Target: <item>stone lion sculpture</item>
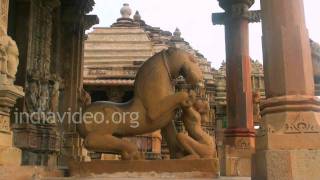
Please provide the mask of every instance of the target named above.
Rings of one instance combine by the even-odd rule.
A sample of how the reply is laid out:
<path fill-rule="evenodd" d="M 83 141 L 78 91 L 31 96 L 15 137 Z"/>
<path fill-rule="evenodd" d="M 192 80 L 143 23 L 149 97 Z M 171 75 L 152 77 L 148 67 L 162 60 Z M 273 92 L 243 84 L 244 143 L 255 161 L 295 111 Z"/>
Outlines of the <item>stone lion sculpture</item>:
<path fill-rule="evenodd" d="M 216 157 L 216 150 L 214 140 L 211 136 L 204 131 L 201 126 L 201 122 L 206 122 L 209 110 L 210 110 L 208 102 L 198 99 L 193 106 L 189 107 L 188 106 L 181 108 L 183 109 L 182 120 L 188 134 L 182 133 L 177 134 L 177 138 L 180 144 L 183 148 L 189 155 L 183 158 L 186 159 L 210 158 Z"/>
<path fill-rule="evenodd" d="M 176 93 L 173 85 L 171 81 L 181 75 L 186 79 L 187 83 L 197 85 L 203 78 L 201 71 L 194 56 L 180 49 L 174 48 L 173 47 L 156 54 L 145 62 L 139 70 L 136 77 L 134 87 L 134 95 L 133 99 L 125 103 L 101 102 L 95 102 L 88 106 L 83 114 L 83 121 L 78 127 L 79 133 L 84 139 L 84 145 L 89 151 L 100 152 L 116 152 L 121 154 L 123 159 L 127 160 L 134 159 L 139 159 L 139 155 L 138 148 L 134 144 L 122 139 L 124 137 L 139 135 L 152 132 L 161 129 L 161 133 L 167 142 L 173 158 L 179 150 L 179 146 L 176 137 L 176 132 L 173 124 L 173 120 L 175 115 L 175 110 L 179 107 L 187 107 L 192 106 L 195 93 L 180 92 Z"/>

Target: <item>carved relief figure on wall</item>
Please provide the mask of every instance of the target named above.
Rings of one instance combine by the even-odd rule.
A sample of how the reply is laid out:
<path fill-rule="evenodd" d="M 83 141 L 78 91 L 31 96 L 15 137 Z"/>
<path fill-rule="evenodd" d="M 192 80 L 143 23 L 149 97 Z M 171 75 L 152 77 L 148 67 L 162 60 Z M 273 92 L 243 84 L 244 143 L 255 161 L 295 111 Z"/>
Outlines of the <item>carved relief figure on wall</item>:
<path fill-rule="evenodd" d="M 1 82 L 6 84 L 8 84 L 6 83 L 13 84 L 17 70 L 17 69 L 19 62 L 19 52 L 17 46 L 15 42 L 10 36 L 4 35 L 0 37 L 0 73 L 3 75 L 5 75 L 6 81 L 7 82 Z M 3 28 L 0 27 L 1 34 L 5 32 L 3 29 Z"/>
<path fill-rule="evenodd" d="M 260 122 L 261 118 L 260 109 L 260 102 L 261 98 L 260 91 L 258 90 L 254 92 L 253 93 L 253 108 L 254 122 Z"/>
<path fill-rule="evenodd" d="M 34 80 L 27 84 L 26 90 L 26 106 L 29 113 L 36 112 L 38 111 L 39 103 L 38 105 L 38 100 L 40 95 L 39 93 L 39 89 L 38 82 Z"/>
<path fill-rule="evenodd" d="M 206 122 L 209 117 L 209 111 L 210 109 L 207 101 L 199 99 L 198 98 L 192 106 L 186 106 L 182 107 L 183 111 L 182 119 L 185 127 L 188 134 L 184 133 L 179 133 L 177 136 L 178 141 L 184 150 L 189 155 L 184 157 L 184 159 L 210 158 L 216 157 L 216 152 L 214 140 L 211 136 L 204 131 L 201 126 L 201 122 Z"/>
<path fill-rule="evenodd" d="M 51 85 L 49 87 L 50 96 L 51 98 L 50 97 L 49 108 L 50 112 L 58 112 L 59 105 L 60 91 L 61 86 L 60 83 L 61 80 L 56 76 L 54 76 L 52 82 L 51 80 Z"/>
<path fill-rule="evenodd" d="M 5 75 L 6 77 L 7 71 L 7 53 L 5 45 L 1 40 L 0 45 L 0 73 L 1 75 Z M 0 27 L 1 34 L 4 33 L 3 29 Z"/>

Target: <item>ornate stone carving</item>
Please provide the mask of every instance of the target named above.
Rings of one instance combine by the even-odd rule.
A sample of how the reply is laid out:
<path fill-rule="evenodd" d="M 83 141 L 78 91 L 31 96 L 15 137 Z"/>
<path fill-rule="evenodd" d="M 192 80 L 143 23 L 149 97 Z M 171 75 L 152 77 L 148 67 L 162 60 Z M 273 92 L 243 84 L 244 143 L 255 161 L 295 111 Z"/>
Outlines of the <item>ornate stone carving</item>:
<path fill-rule="evenodd" d="M 2 115 L 0 115 L 0 133 L 2 132 L 9 133 L 10 131 L 10 125 L 9 118 L 6 117 Z"/>
<path fill-rule="evenodd" d="M 248 10 L 249 8 L 247 4 L 238 3 L 236 4 L 232 4 L 231 9 L 231 11 L 229 12 L 232 17 L 240 17 L 249 18 L 249 10 Z"/>
<path fill-rule="evenodd" d="M 212 158 L 216 156 L 215 142 L 212 136 L 205 132 L 201 127 L 201 122 L 205 121 L 209 118 L 208 114 L 209 108 L 207 108 L 208 102 L 199 99 L 190 107 L 183 107 L 183 112 L 182 119 L 185 127 L 188 133 L 188 135 L 184 133 L 180 133 L 177 135 L 177 139 L 184 149 L 188 154 L 185 158 Z"/>
<path fill-rule="evenodd" d="M 254 11 L 249 11 L 249 22 L 261 22 L 261 10 L 256 10 Z"/>
<path fill-rule="evenodd" d="M 288 134 L 305 133 L 320 133 L 320 128 L 318 124 L 313 124 L 313 122 L 308 119 L 305 119 L 308 117 L 304 117 L 302 113 L 298 112 L 300 113 L 297 113 L 296 118 L 292 120 L 289 122 L 285 122 L 284 129 L 284 133 Z"/>
<path fill-rule="evenodd" d="M 1 78 L 0 80 L 0 84 L 8 84 L 13 85 L 14 79 L 15 81 L 15 76 L 19 62 L 18 55 L 19 57 L 19 52 L 16 44 L 14 40 L 12 40 L 10 36 L 5 35 L 0 37 L 0 74 Z"/>
<path fill-rule="evenodd" d="M 250 149 L 250 145 L 249 138 L 237 138 L 235 144 L 235 148 L 238 149 Z"/>

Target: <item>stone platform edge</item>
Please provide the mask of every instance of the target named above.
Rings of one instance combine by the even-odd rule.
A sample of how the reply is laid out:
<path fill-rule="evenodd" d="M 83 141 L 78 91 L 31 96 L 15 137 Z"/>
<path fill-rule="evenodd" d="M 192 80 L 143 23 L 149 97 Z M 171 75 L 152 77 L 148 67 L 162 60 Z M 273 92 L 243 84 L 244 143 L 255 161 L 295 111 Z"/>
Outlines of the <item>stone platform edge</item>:
<path fill-rule="evenodd" d="M 130 161 L 116 160 L 100 160 L 88 162 L 79 162 L 69 161 L 69 170 L 70 176 L 78 176 L 83 177 L 95 175 L 105 174 L 109 174 L 123 172 L 136 172 L 141 173 L 145 172 L 166 173 L 178 173 L 195 172 L 195 174 L 206 176 L 215 177 L 219 176 L 220 171 L 218 159 L 198 159 L 194 160 L 134 160 Z"/>

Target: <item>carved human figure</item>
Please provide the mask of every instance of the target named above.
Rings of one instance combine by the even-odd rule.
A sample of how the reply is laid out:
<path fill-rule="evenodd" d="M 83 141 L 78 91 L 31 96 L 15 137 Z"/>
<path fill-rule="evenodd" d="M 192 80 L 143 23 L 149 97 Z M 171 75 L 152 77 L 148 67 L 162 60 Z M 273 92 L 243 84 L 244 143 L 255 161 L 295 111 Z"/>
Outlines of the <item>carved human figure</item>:
<path fill-rule="evenodd" d="M 19 52 L 16 44 L 14 40 L 12 40 L 10 36 L 5 35 L 0 37 L 0 72 L 1 74 L 5 74 L 10 83 L 13 84 L 14 79 L 15 81 L 15 77 L 17 70 L 17 66 L 18 68 L 19 61 L 18 56 L 19 58 Z M 0 27 L 0 31 L 3 31 L 2 27 L 1 29 Z"/>
<path fill-rule="evenodd" d="M 213 138 L 202 129 L 201 125 L 201 121 L 207 121 L 202 119 L 204 118 L 207 119 L 209 114 L 208 113 L 211 108 L 207 108 L 208 102 L 200 99 L 197 99 L 193 106 L 188 107 L 187 105 L 182 107 L 183 111 L 182 118 L 184 125 L 188 134 L 184 133 L 178 133 L 177 138 L 182 148 L 189 154 L 183 158 L 185 159 L 209 158 L 217 157 L 216 156 L 215 144 Z"/>
<path fill-rule="evenodd" d="M 36 112 L 38 111 L 39 103 L 38 104 L 39 94 L 39 89 L 38 82 L 36 81 L 32 81 L 27 84 L 26 98 L 26 106 L 29 113 Z"/>
<path fill-rule="evenodd" d="M 16 44 L 14 40 L 13 40 L 8 36 L 7 35 L 8 39 L 8 43 L 7 52 L 8 57 L 7 68 L 7 72 L 8 78 L 13 84 L 13 82 L 15 79 L 15 75 L 16 75 L 19 62 L 19 52 Z"/>
<path fill-rule="evenodd" d="M 198 99 L 195 104 L 194 107 L 197 107 L 197 112 L 200 114 L 201 118 L 201 123 L 208 123 L 210 120 L 210 106 L 208 102 L 206 101 L 202 101 L 199 99 Z"/>
<path fill-rule="evenodd" d="M 5 46 L 1 43 L 0 44 L 0 74 L 5 75 L 7 74 L 7 54 Z"/>
<path fill-rule="evenodd" d="M 46 85 L 42 85 L 41 87 L 40 94 L 39 103 L 39 107 L 42 113 L 43 112 L 47 112 L 49 109 L 49 93 L 48 86 Z"/>
<path fill-rule="evenodd" d="M 55 81 L 51 90 L 50 101 L 50 111 L 53 112 L 58 112 L 59 99 L 60 95 L 60 83 L 59 81 Z"/>
<path fill-rule="evenodd" d="M 2 26 L 0 26 L 0 35 L 1 33 L 0 40 L 0 74 L 7 75 L 7 50 L 6 43 L 4 37 L 6 36 L 5 33 L 5 32 Z"/>

